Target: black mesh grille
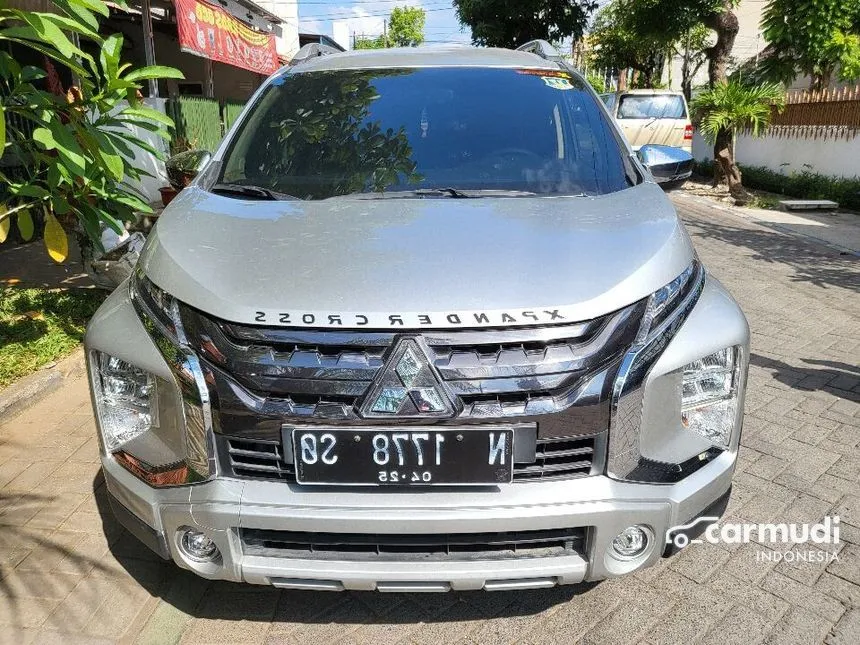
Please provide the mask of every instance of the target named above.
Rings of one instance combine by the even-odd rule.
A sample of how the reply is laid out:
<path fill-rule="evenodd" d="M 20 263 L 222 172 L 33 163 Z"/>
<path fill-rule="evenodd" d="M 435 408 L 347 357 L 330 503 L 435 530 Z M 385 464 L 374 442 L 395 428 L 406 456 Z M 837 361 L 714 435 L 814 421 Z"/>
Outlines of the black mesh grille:
<path fill-rule="evenodd" d="M 577 478 L 591 475 L 595 448 L 595 436 L 584 437 L 553 439 L 539 439 L 536 446 L 536 460 L 532 463 L 514 463 L 513 482 L 546 481 Z M 295 471 L 292 464 L 288 464 L 280 441 L 273 442 L 232 438 L 221 438 L 222 450 L 233 476 L 251 479 L 271 479 L 295 481 Z"/>
<path fill-rule="evenodd" d="M 361 560 L 466 560 L 552 557 L 584 553 L 587 528 L 580 528 L 496 533 L 415 535 L 411 534 L 392 534 L 310 533 L 253 529 L 240 529 L 240 536 L 244 554 L 251 555 L 312 559 Z"/>

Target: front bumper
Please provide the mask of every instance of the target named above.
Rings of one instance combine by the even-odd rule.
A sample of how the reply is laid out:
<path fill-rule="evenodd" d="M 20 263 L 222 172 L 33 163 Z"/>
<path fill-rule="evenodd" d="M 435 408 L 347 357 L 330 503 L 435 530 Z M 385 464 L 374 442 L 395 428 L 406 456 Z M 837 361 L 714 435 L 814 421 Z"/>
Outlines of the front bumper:
<path fill-rule="evenodd" d="M 673 485 L 624 482 L 600 474 L 569 480 L 524 482 L 476 489 L 403 490 L 380 494 L 378 490 L 305 488 L 290 482 L 232 478 L 213 466 L 216 477 L 205 483 L 161 489 L 152 488 L 126 470 L 109 455 L 102 457 L 104 475 L 119 521 L 155 551 L 206 578 L 303 589 L 417 591 L 525 589 L 598 580 L 623 575 L 656 563 L 666 550 L 665 533 L 719 507 L 730 489 L 739 439 L 737 432 L 730 449 Z M 448 534 L 469 535 L 583 528 L 584 545 L 560 555 L 537 557 L 514 554 L 499 557 L 405 558 L 320 557 L 312 551 L 296 555 L 263 553 L 243 547 L 243 533 L 248 530 L 387 536 Z M 709 280 L 696 306 L 649 376 L 655 379 L 699 357 L 731 345 L 748 346 L 748 327 L 736 305 L 715 281 Z M 107 352 L 167 380 L 174 378 L 121 289 L 114 293 L 92 321 L 86 339 L 87 349 Z M 659 395 L 644 407 L 640 431 L 645 458 L 674 463 L 703 450 L 696 439 L 677 430 L 666 418 Z M 646 527 L 653 538 L 644 553 L 630 560 L 618 560 L 609 553 L 613 539 L 632 524 Z M 180 537 L 187 528 L 202 531 L 219 546 L 220 558 L 203 563 L 188 559 L 179 548 Z"/>
<path fill-rule="evenodd" d="M 301 490 L 297 485 L 275 482 L 220 479 L 191 487 L 156 490 L 141 482 L 109 457 L 102 458 L 109 493 L 122 508 L 119 519 L 138 536 L 150 536 L 146 543 L 179 565 L 207 578 L 302 589 L 403 591 L 502 590 L 543 587 L 616 577 L 656 563 L 664 553 L 666 530 L 688 522 L 723 498 L 730 489 L 736 453 L 727 452 L 679 483 L 670 486 L 626 483 L 599 476 L 570 481 L 508 485 L 472 491 L 402 493 L 382 496 L 369 492 Z M 588 527 L 584 552 L 558 557 L 533 557 L 443 561 L 331 559 L 262 556 L 245 553 L 240 536 L 241 528 L 329 533 L 394 534 L 452 533 L 464 534 L 568 528 Z M 655 538 L 643 555 L 630 561 L 616 560 L 608 551 L 614 537 L 630 525 L 645 525 Z M 180 534 L 188 527 L 205 532 L 217 545 L 222 557 L 215 562 L 199 563 L 187 559 L 178 547 Z"/>

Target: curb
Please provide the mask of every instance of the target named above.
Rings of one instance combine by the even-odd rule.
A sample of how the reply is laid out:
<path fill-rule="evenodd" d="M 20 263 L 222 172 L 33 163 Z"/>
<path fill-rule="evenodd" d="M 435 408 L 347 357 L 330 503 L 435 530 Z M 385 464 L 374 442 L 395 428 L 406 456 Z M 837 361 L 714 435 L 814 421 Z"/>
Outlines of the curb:
<path fill-rule="evenodd" d="M 0 423 L 6 422 L 43 398 L 61 387 L 67 380 L 77 378 L 85 374 L 85 364 L 83 347 L 79 347 L 71 355 L 48 367 L 44 367 L 32 374 L 22 378 L 0 391 Z"/>

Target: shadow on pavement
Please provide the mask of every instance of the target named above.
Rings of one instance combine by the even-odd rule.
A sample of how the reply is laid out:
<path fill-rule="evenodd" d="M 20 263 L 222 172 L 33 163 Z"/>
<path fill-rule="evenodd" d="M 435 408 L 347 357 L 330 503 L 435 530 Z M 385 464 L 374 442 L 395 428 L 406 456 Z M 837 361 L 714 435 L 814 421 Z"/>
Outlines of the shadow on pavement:
<path fill-rule="evenodd" d="M 8 240 L 0 246 L 0 287 L 8 286 L 50 288 L 93 287 L 93 282 L 83 269 L 78 248 L 73 236 L 69 238 L 69 257 L 63 264 L 54 263 L 47 254 L 44 244 L 41 240 L 20 244 Z"/>
<path fill-rule="evenodd" d="M 773 264 L 783 264 L 791 267 L 796 274 L 788 278 L 794 282 L 807 282 L 820 287 L 836 286 L 860 292 L 860 264 L 857 257 L 828 247 L 823 244 L 762 228 L 745 228 L 729 226 L 723 219 L 719 222 L 708 222 L 697 211 L 694 221 L 685 217 L 685 223 L 689 230 L 696 235 L 721 241 L 736 247 L 745 247 L 752 251 L 752 260 Z"/>
<path fill-rule="evenodd" d="M 325 592 L 281 590 L 263 586 L 206 580 L 156 556 L 125 530 L 120 529 L 120 535 L 110 546 L 111 553 L 127 572 L 152 594 L 190 617 L 229 621 L 282 622 L 313 624 L 400 624 L 474 621 L 498 617 L 530 616 L 564 603 L 596 587 L 599 583 L 587 583 L 528 592 L 455 592 L 444 594 L 382 594 L 375 592 Z M 118 526 L 110 507 L 100 472 L 94 482 L 99 512 L 106 531 L 116 530 Z"/>
<path fill-rule="evenodd" d="M 779 360 L 752 353 L 750 357 L 750 364 L 770 371 L 776 380 L 795 389 L 805 391 L 825 391 L 835 396 L 855 401 L 860 400 L 860 392 L 855 391 L 860 387 L 860 366 L 835 361 L 812 359 L 799 359 L 809 367 L 795 367 Z"/>
<path fill-rule="evenodd" d="M 62 499 L 52 495 L 19 492 L 4 490 L 0 492 L 0 508 L 3 514 L 3 524 L 0 528 L 0 547 L 3 557 L 0 563 L 0 614 L 5 622 L 15 628 L 27 625 L 31 617 L 28 613 L 33 611 L 33 598 L 57 598 L 71 592 L 80 578 L 94 572 L 107 575 L 111 570 L 101 561 L 77 551 L 74 545 L 63 539 L 64 534 L 24 523 L 25 519 L 33 516 L 34 512 L 43 512 L 53 504 L 62 503 Z M 98 606 L 102 599 L 91 589 L 85 588 L 78 599 L 80 606 Z M 66 624 L 74 629 L 83 628 L 82 616 L 69 615 L 64 617 Z M 59 569 L 62 575 L 54 575 L 54 567 Z"/>

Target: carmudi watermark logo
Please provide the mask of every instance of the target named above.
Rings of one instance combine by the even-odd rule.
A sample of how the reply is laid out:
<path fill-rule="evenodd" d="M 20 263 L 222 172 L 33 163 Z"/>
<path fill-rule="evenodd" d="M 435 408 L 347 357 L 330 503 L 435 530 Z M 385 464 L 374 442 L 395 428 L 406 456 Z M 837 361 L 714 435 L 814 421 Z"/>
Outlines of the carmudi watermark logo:
<path fill-rule="evenodd" d="M 838 560 L 839 528 L 839 516 L 828 516 L 820 523 L 750 523 L 728 522 L 720 525 L 718 517 L 701 517 L 688 524 L 672 527 L 666 532 L 666 542 L 681 550 L 690 544 L 710 543 L 715 544 L 743 544 L 754 542 L 770 547 L 770 550 L 756 552 L 756 561 L 790 561 L 828 562 Z M 691 539 L 690 535 L 702 535 Z"/>

